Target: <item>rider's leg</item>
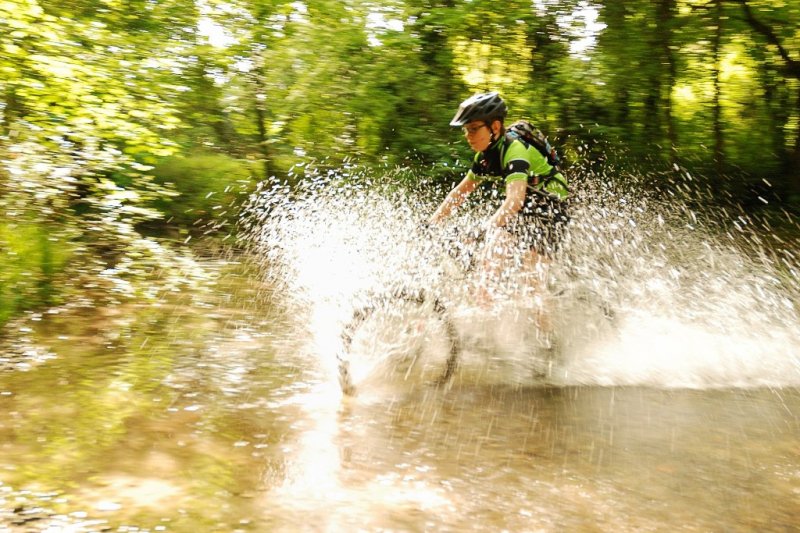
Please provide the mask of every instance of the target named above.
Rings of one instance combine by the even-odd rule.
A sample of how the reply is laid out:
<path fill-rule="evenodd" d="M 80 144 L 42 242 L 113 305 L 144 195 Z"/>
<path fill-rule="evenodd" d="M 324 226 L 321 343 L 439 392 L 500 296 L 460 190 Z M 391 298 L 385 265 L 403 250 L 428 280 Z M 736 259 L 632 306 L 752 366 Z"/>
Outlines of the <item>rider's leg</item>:
<path fill-rule="evenodd" d="M 514 246 L 516 240 L 512 234 L 501 228 L 495 228 L 487 232 L 479 263 L 476 291 L 477 303 L 483 307 L 489 307 L 496 301 L 514 268 Z"/>
<path fill-rule="evenodd" d="M 544 344 L 550 344 L 553 328 L 553 304 L 549 287 L 549 276 L 552 263 L 552 253 L 554 249 L 552 228 L 548 225 L 548 221 L 531 217 L 528 221 L 527 230 L 525 241 L 526 249 L 522 256 L 523 276 L 525 283 L 525 301 L 530 303 L 534 308 L 537 334 Z"/>
<path fill-rule="evenodd" d="M 538 330 L 548 335 L 552 328 L 552 324 L 550 318 L 547 286 L 549 269 L 551 264 L 550 258 L 535 248 L 533 248 L 523 255 L 523 278 L 525 282 L 526 294 L 526 298 L 533 302 L 536 308 L 536 319 Z"/>
<path fill-rule="evenodd" d="M 522 254 L 522 272 L 527 287 L 533 296 L 537 296 L 541 297 L 545 291 L 549 269 L 551 264 L 550 258 L 535 248 L 532 248 Z"/>

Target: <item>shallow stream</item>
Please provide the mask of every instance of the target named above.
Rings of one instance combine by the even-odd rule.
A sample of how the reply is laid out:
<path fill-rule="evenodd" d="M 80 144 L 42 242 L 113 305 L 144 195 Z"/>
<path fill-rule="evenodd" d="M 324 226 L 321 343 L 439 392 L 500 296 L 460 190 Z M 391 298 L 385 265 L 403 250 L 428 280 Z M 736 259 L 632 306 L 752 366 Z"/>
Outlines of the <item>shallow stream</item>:
<path fill-rule="evenodd" d="M 794 531 L 800 522 L 800 379 L 796 257 L 732 244 L 722 229 L 715 235 L 702 230 L 697 219 L 678 225 L 644 205 L 608 202 L 586 213 L 575 229 L 571 275 L 614 306 L 617 319 L 612 337 L 566 347 L 551 382 L 509 378 L 524 352 L 486 342 L 471 351 L 449 385 L 377 382 L 353 398 L 342 397 L 336 378 L 336 338 L 343 319 L 391 274 L 393 281 L 435 283 L 419 272 L 402 277 L 409 264 L 421 265 L 413 208 L 390 203 L 361 206 L 350 193 L 325 196 L 311 190 L 311 203 L 265 191 L 251 254 L 264 260 L 255 271 L 215 262 L 221 281 L 213 292 L 143 307 L 74 310 L 29 317 L 19 344 L 0 359 L 0 532 L 56 531 Z M 504 336 L 475 318 L 470 327 L 490 340 Z M 581 322 L 557 333 L 569 341 L 589 326 Z"/>

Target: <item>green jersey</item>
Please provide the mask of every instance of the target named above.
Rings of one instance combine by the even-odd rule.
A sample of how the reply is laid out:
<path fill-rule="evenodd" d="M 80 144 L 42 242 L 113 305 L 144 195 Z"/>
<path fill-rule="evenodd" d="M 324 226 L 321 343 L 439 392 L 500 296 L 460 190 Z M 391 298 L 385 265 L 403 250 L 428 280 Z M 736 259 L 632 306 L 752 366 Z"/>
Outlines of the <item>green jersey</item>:
<path fill-rule="evenodd" d="M 526 181 L 529 187 L 557 195 L 560 199 L 567 199 L 569 192 L 566 179 L 563 174 L 549 164 L 547 158 L 534 147 L 530 146 L 518 139 L 510 139 L 504 136 L 483 152 L 476 153 L 467 177 L 479 181 L 500 181 L 506 184 L 516 181 Z"/>

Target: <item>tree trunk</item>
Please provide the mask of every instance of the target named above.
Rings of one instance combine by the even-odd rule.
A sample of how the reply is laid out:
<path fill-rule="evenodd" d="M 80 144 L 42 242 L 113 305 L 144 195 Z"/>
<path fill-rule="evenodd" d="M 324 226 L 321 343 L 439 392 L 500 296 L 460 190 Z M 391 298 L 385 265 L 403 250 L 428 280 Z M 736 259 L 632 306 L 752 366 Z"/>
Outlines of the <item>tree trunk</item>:
<path fill-rule="evenodd" d="M 266 122 L 267 118 L 264 100 L 266 96 L 265 88 L 263 82 L 263 77 L 262 67 L 254 70 L 252 78 L 254 90 L 253 94 L 256 119 L 257 133 L 258 131 L 257 143 L 258 149 L 261 154 L 264 176 L 265 179 L 270 177 L 271 168 L 270 161 L 269 141 L 266 126 Z"/>
<path fill-rule="evenodd" d="M 800 61 L 791 56 L 789 52 L 783 45 L 774 30 L 765 24 L 755 16 L 747 0 L 728 0 L 742 6 L 746 21 L 754 31 L 762 36 L 771 45 L 775 47 L 784 63 L 784 75 L 788 78 L 793 78 L 800 81 Z M 800 130 L 795 133 L 794 145 L 786 160 L 790 182 L 789 189 L 795 194 L 800 194 Z M 798 93 L 795 105 L 797 112 L 800 116 L 800 89 Z"/>
<path fill-rule="evenodd" d="M 713 124 L 714 146 L 714 156 L 716 169 L 718 177 L 722 172 L 725 165 L 724 142 L 721 107 L 721 63 L 722 59 L 721 55 L 722 33 L 722 4 L 721 0 L 714 0 L 714 17 L 715 31 L 713 39 L 713 84 L 714 88 L 713 99 Z"/>
<path fill-rule="evenodd" d="M 671 108 L 671 95 L 675 77 L 675 64 L 671 49 L 672 33 L 671 25 L 675 7 L 675 0 L 659 0 L 656 6 L 655 21 L 656 27 L 651 42 L 653 49 L 657 51 L 657 60 L 648 69 L 650 73 L 649 90 L 645 98 L 645 134 L 648 142 L 655 142 L 661 144 L 666 133 L 670 161 L 675 159 L 676 130 L 674 126 Z"/>
<path fill-rule="evenodd" d="M 669 147 L 669 158 L 671 163 L 677 163 L 677 153 L 676 149 L 678 144 L 677 131 L 672 111 L 672 94 L 676 77 L 676 64 L 674 55 L 672 51 L 672 24 L 674 17 L 676 5 L 676 0 L 660 0 L 658 16 L 659 37 L 663 59 L 667 68 L 663 100 L 665 121 L 667 129 L 667 136 Z"/>
<path fill-rule="evenodd" d="M 644 123 L 644 132 L 646 143 L 662 144 L 660 106 L 661 86 L 659 76 L 653 73 L 649 81 L 649 90 L 644 101 L 645 116 Z"/>
<path fill-rule="evenodd" d="M 10 134 L 11 126 L 14 121 L 20 114 L 20 103 L 12 87 L 9 85 L 4 96 L 4 105 L 2 108 L 2 112 L 0 115 L 0 137 L 6 137 Z"/>
<path fill-rule="evenodd" d="M 530 84 L 536 96 L 536 110 L 539 115 L 535 118 L 544 127 L 550 130 L 552 118 L 551 113 L 559 113 L 559 109 L 552 109 L 553 95 L 557 94 L 558 87 L 554 83 L 556 71 L 554 66 L 557 59 L 564 54 L 563 45 L 555 40 L 551 28 L 556 27 L 556 20 L 554 15 L 548 14 L 543 17 L 538 17 L 527 25 L 526 45 L 531 49 L 530 70 Z M 566 118 L 570 113 L 568 108 L 572 107 L 568 99 L 562 99 L 561 108 L 567 108 Z M 563 120 L 563 124 L 569 124 L 570 122 Z"/>
<path fill-rule="evenodd" d="M 418 29 L 420 48 L 419 52 L 422 63 L 427 66 L 427 75 L 438 81 L 436 90 L 441 91 L 441 99 L 445 102 L 454 102 L 458 100 L 462 89 L 461 85 L 453 80 L 458 79 L 454 66 L 454 59 L 450 48 L 447 42 L 447 35 L 448 29 L 437 22 L 432 24 L 429 20 L 432 11 L 441 10 L 447 11 L 454 9 L 454 0 L 440 0 L 425 7 L 419 6 L 419 13 L 416 25 Z"/>
<path fill-rule="evenodd" d="M 788 158 L 790 166 L 788 174 L 790 181 L 789 187 L 792 194 L 800 196 L 800 129 L 799 127 L 795 134 L 795 139 L 793 148 Z M 800 87 L 799 85 L 795 104 L 796 110 L 796 116 L 800 116 Z"/>

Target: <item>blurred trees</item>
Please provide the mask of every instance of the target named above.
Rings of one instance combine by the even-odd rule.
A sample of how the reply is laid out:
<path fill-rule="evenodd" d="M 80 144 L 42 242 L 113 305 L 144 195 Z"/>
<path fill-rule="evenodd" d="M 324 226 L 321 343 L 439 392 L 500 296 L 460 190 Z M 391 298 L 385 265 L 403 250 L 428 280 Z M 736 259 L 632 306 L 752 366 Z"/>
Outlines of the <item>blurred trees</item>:
<path fill-rule="evenodd" d="M 509 102 L 512 117 L 531 117 L 569 150 L 600 137 L 610 146 L 623 147 L 628 161 L 664 168 L 685 168 L 715 187 L 743 194 L 766 179 L 786 198 L 800 194 L 800 3 L 769 0 L 508 0 L 502 3 L 479 0 L 0 0 L 0 237 L 2 262 L 0 318 L 32 302 L 52 302 L 56 284 L 85 277 L 103 281 L 113 293 L 153 294 L 158 288 L 145 280 L 172 264 L 187 268 L 187 259 L 148 232 L 170 220 L 188 233 L 193 217 L 231 211 L 231 190 L 271 175 L 297 180 L 296 164 L 337 167 L 351 159 L 367 166 L 424 165 L 429 176 L 451 181 L 462 171 L 469 154 L 459 132 L 447 127 L 458 102 L 475 91 L 500 90 Z M 170 288 L 181 278 L 158 277 Z M 25 262 L 13 259 L 31 244 Z M 6 296 L 24 289 L 24 298 Z"/>
<path fill-rule="evenodd" d="M 132 296 L 152 296 L 162 289 L 174 289 L 188 279 L 171 267 L 192 269 L 190 258 L 140 234 L 138 224 L 161 216 L 151 202 L 171 194 L 152 179 L 149 165 L 179 149 L 169 136 L 179 123 L 175 104 L 188 47 L 194 35 L 193 1 L 139 2 L 127 7 L 104 1 L 69 1 L 5 0 L 0 3 L 0 210 L 0 265 L 0 319 L 10 317 L 26 308 L 52 304 L 66 297 L 65 288 L 74 287 L 74 302 L 92 291 L 110 301 Z"/>
<path fill-rule="evenodd" d="M 707 175 L 714 186 L 737 187 L 717 178 L 721 173 L 737 173 L 741 191 L 765 178 L 787 195 L 800 193 L 797 171 L 800 92 L 797 75 L 799 7 L 793 3 L 758 0 L 671 0 L 618 2 L 579 0 L 510 0 L 498 11 L 496 3 L 479 0 L 420 0 L 269 2 L 239 0 L 209 5 L 208 12 L 216 24 L 207 36 L 224 33 L 230 42 L 207 49 L 216 62 L 204 74 L 215 79 L 213 91 L 198 82 L 182 95 L 188 101 L 194 88 L 219 97 L 201 104 L 207 112 L 192 112 L 210 119 L 185 131 L 188 139 L 196 139 L 197 126 L 211 127 L 226 108 L 227 136 L 216 135 L 212 149 L 262 161 L 263 173 L 285 175 L 295 163 L 311 158 L 336 166 L 349 157 L 368 164 L 402 162 L 410 159 L 424 163 L 454 162 L 468 157 L 458 134 L 446 126 L 458 102 L 475 91 L 497 89 L 508 99 L 514 116 L 530 116 L 562 142 L 569 136 L 575 146 L 598 135 L 626 149 L 631 160 L 647 159 L 654 165 L 673 163 Z M 448 174 L 451 167 L 437 166 L 430 171 Z"/>

